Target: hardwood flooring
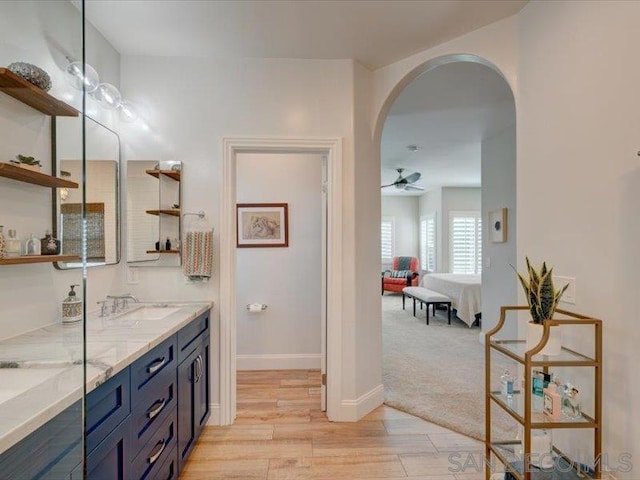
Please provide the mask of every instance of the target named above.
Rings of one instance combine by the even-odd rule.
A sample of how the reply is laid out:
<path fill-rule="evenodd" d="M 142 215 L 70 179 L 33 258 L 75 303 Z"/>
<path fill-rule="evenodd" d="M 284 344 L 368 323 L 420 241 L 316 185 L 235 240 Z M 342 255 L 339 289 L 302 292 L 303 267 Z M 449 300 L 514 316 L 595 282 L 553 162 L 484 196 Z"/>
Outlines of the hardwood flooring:
<path fill-rule="evenodd" d="M 237 419 L 233 426 L 212 426 L 205 429 L 182 473 L 180 480 L 366 480 L 375 479 L 398 480 L 484 480 L 484 473 L 475 466 L 482 466 L 483 447 L 482 443 L 386 406 L 380 407 L 356 423 L 332 423 L 320 410 L 320 375 L 318 371 L 296 370 L 292 371 L 237 371 Z"/>

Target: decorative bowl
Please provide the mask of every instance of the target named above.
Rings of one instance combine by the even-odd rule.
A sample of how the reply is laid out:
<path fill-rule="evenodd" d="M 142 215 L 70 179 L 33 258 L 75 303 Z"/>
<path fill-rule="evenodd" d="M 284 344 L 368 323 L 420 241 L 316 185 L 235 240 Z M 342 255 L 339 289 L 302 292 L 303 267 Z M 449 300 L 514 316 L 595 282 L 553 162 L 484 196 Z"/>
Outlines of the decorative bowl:
<path fill-rule="evenodd" d="M 8 69 L 17 75 L 23 78 L 37 87 L 45 91 L 45 92 L 50 90 L 52 85 L 50 77 L 46 71 L 34 65 L 24 62 L 14 62 L 9 65 Z"/>

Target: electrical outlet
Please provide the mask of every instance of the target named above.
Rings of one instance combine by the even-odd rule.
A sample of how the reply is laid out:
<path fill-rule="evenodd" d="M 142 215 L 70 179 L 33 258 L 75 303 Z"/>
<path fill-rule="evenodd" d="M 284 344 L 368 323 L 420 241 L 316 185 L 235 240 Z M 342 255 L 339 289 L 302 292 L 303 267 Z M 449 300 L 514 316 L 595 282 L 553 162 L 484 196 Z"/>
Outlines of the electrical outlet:
<path fill-rule="evenodd" d="M 139 284 L 140 280 L 139 279 L 139 269 L 137 268 L 131 267 L 127 267 L 127 284 Z"/>
<path fill-rule="evenodd" d="M 568 284 L 569 286 L 559 302 L 576 305 L 576 278 L 574 277 L 558 276 L 554 275 L 553 278 L 554 285 L 556 289 L 561 288 Z"/>

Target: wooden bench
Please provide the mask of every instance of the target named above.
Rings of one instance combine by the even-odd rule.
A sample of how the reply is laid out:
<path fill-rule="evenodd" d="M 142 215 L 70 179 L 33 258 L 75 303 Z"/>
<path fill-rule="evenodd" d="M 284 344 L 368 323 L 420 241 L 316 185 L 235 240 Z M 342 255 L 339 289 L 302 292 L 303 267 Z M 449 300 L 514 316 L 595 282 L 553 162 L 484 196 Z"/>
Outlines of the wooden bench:
<path fill-rule="evenodd" d="M 413 298 L 413 315 L 416 316 L 416 300 L 420 302 L 421 309 L 423 304 L 426 304 L 426 324 L 429 325 L 429 306 L 432 306 L 433 314 L 435 317 L 436 306 L 443 305 L 447 307 L 448 320 L 448 324 L 451 325 L 451 299 L 445 295 L 422 287 L 415 287 L 405 287 L 402 292 L 402 296 L 403 310 L 405 310 L 405 297 Z"/>

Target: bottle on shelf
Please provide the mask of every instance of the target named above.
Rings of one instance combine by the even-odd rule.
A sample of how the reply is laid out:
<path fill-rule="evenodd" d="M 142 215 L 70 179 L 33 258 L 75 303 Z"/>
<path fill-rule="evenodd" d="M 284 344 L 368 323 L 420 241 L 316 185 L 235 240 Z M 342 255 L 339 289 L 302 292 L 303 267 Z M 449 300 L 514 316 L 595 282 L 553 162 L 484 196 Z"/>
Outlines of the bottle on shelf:
<path fill-rule="evenodd" d="M 41 245 L 40 240 L 36 238 L 34 234 L 32 233 L 29 238 L 25 243 L 25 250 L 24 248 L 25 255 L 32 256 L 37 256 L 41 254 Z"/>
<path fill-rule="evenodd" d="M 554 376 L 554 381 L 549 384 L 548 387 L 543 390 L 543 413 L 553 421 L 559 421 L 562 417 L 562 406 L 561 395 L 558 389 L 558 378 Z"/>
<path fill-rule="evenodd" d="M 167 251 L 171 250 L 171 241 L 169 237 L 167 237 L 165 244 L 165 248 Z"/>
<path fill-rule="evenodd" d="M 8 232 L 8 237 L 5 242 L 5 258 L 15 258 L 20 256 L 22 252 L 22 244 L 20 240 L 17 236 L 16 230 L 10 228 Z"/>
<path fill-rule="evenodd" d="M 46 230 L 45 235 L 40 241 L 41 243 L 41 255 L 56 255 L 60 253 L 60 244 L 59 240 L 55 239 L 49 232 L 49 230 Z"/>
<path fill-rule="evenodd" d="M 509 370 L 505 370 L 503 375 L 501 377 L 501 394 L 508 399 L 512 399 L 513 397 L 514 386 L 514 382 L 513 378 L 510 373 Z"/>

